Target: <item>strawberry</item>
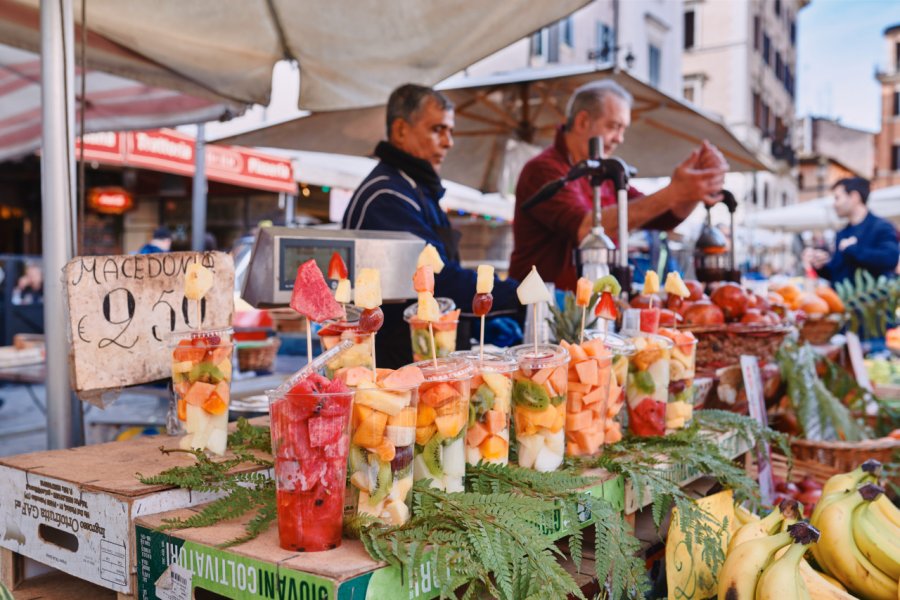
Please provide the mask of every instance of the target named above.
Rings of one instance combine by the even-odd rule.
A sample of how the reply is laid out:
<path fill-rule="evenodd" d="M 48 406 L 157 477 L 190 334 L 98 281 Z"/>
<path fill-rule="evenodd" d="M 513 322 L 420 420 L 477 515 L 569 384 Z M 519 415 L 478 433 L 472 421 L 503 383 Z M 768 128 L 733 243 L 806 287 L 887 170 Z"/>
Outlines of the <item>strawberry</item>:
<path fill-rule="evenodd" d="M 334 252 L 331 257 L 329 262 L 327 275 L 328 279 L 338 280 L 343 279 L 348 279 L 349 275 L 347 267 L 342 257 L 338 252 Z"/>
<path fill-rule="evenodd" d="M 609 292 L 603 292 L 595 308 L 595 315 L 606 320 L 615 320 L 617 317 L 617 309 L 611 293 Z"/>

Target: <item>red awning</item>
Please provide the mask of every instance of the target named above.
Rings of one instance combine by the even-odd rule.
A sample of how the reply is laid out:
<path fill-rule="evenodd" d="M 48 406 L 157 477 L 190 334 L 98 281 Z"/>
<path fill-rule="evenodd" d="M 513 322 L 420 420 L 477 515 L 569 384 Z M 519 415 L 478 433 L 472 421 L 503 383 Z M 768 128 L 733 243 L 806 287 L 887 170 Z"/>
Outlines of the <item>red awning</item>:
<path fill-rule="evenodd" d="M 195 141 L 193 137 L 174 130 L 163 129 L 151 131 L 121 132 L 110 132 L 87 134 L 84 140 L 84 159 L 104 164 L 136 167 L 192 177 L 194 173 L 195 157 Z M 298 190 L 294 177 L 290 159 L 271 155 L 242 147 L 206 144 L 205 165 L 206 175 L 209 180 L 255 189 L 296 194 Z M 76 153 L 80 146 L 76 139 Z"/>

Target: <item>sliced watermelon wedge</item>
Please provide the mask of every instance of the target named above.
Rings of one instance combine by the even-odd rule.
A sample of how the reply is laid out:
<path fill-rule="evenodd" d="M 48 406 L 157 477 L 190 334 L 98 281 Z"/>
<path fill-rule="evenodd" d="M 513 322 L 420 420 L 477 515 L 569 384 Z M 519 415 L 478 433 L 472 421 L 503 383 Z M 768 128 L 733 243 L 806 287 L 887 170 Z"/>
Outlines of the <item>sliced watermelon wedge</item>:
<path fill-rule="evenodd" d="M 335 299 L 315 261 L 311 259 L 298 267 L 297 275 L 295 280 L 290 303 L 290 307 L 313 322 L 322 322 L 332 319 L 339 319 L 345 317 L 344 309 Z"/>

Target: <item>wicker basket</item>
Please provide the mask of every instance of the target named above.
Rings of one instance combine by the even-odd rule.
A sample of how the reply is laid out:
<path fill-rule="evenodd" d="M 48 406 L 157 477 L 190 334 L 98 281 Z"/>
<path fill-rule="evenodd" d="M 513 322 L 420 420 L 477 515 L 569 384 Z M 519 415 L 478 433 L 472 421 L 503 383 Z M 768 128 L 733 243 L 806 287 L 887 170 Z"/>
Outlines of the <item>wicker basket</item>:
<path fill-rule="evenodd" d="M 838 473 L 828 465 L 824 465 L 814 462 L 794 459 L 792 464 L 791 477 L 788 477 L 788 458 L 781 454 L 772 451 L 770 463 L 774 478 L 786 481 L 800 481 L 807 477 L 822 485 L 832 476 Z M 755 480 L 758 476 L 758 467 L 755 456 L 751 451 L 748 455 L 747 473 Z"/>
<path fill-rule="evenodd" d="M 679 329 L 691 331 L 698 339 L 696 363 L 698 370 L 707 372 L 739 363 L 741 354 L 757 356 L 763 363 L 772 361 L 785 336 L 792 328 L 788 325 L 766 325 L 733 323 L 733 324 L 710 326 L 686 326 Z"/>
<path fill-rule="evenodd" d="M 827 344 L 830 340 L 841 328 L 845 322 L 845 315 L 836 313 L 826 316 L 806 319 L 801 326 L 799 331 L 800 339 L 814 345 L 820 345 Z"/>
<path fill-rule="evenodd" d="M 277 352 L 280 346 L 280 339 L 272 337 L 262 343 L 249 342 L 244 344 L 239 344 L 237 348 L 238 362 L 238 367 L 240 371 L 273 371 Z"/>
<path fill-rule="evenodd" d="M 842 473 L 851 471 L 868 459 L 875 459 L 885 464 L 893 461 L 895 456 L 900 450 L 900 439 L 887 437 L 878 439 L 855 442 L 831 441 L 815 441 L 796 438 L 791 440 L 791 450 L 796 460 L 817 463 L 832 470 L 832 474 Z"/>

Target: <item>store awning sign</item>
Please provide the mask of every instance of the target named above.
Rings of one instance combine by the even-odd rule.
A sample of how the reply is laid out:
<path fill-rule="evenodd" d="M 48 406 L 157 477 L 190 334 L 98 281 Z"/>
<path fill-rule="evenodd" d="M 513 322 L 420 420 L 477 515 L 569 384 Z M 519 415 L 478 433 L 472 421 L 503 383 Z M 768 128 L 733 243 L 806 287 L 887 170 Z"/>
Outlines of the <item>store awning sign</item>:
<path fill-rule="evenodd" d="M 119 187 L 97 187 L 90 190 L 87 197 L 88 206 L 98 213 L 120 215 L 132 209 L 134 204 L 132 194 L 123 188 Z"/>
<path fill-rule="evenodd" d="M 178 131 L 163 129 L 163 130 L 128 132 L 111 132 L 85 135 L 83 159 L 100 163 L 141 168 L 191 177 L 194 173 L 196 144 L 194 138 Z M 255 189 L 293 194 L 298 192 L 290 159 L 271 155 L 246 148 L 210 144 L 205 146 L 205 165 L 206 175 L 209 180 Z"/>

